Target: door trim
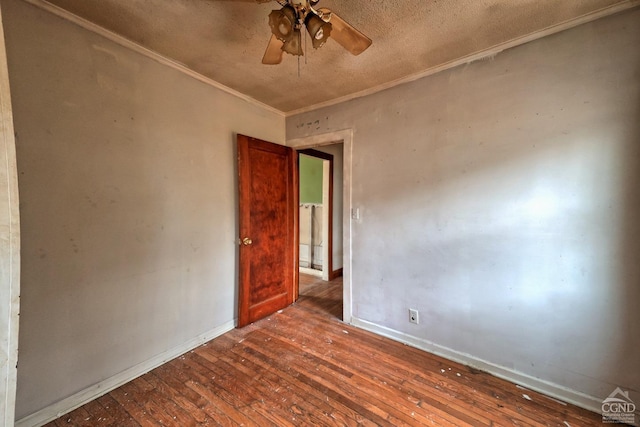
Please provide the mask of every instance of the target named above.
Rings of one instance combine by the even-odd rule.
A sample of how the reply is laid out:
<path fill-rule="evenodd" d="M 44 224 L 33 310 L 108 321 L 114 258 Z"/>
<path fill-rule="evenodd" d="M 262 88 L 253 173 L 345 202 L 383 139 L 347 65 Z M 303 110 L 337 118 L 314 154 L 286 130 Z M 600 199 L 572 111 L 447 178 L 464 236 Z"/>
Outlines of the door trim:
<path fill-rule="evenodd" d="M 343 169 L 343 321 L 348 324 L 352 324 L 352 315 L 353 311 L 352 302 L 352 260 L 353 256 L 352 251 L 352 225 L 351 212 L 353 207 L 352 198 L 352 173 L 353 129 L 346 129 L 344 130 L 306 137 L 287 140 L 286 145 L 297 150 L 339 143 L 344 143 L 343 162 L 344 162 Z"/>

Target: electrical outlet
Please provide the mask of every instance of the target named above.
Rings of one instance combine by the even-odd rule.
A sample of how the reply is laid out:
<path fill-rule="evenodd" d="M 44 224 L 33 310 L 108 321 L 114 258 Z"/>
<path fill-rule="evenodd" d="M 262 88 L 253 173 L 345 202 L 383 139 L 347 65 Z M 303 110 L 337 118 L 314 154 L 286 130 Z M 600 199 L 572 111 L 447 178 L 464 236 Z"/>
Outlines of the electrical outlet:
<path fill-rule="evenodd" d="M 419 311 L 415 309 L 409 309 L 409 320 L 410 322 L 415 324 L 419 324 Z"/>

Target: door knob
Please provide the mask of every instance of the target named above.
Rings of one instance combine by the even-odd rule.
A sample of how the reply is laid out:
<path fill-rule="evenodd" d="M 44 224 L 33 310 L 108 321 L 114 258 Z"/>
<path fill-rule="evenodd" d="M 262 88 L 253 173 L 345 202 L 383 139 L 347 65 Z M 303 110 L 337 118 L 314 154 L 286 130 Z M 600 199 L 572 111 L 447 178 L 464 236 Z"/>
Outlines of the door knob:
<path fill-rule="evenodd" d="M 242 238 L 242 244 L 246 246 L 252 245 L 252 243 L 253 243 L 251 239 L 247 237 L 246 236 L 243 240 Z"/>

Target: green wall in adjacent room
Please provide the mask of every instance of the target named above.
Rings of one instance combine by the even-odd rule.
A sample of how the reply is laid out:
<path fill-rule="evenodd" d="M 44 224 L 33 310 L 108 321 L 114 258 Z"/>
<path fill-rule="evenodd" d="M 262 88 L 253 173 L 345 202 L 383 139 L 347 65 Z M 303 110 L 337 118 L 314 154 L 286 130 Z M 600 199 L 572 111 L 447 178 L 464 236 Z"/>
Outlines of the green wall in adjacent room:
<path fill-rule="evenodd" d="M 300 203 L 313 203 L 322 204 L 323 163 L 322 159 L 300 154 L 299 169 L 300 177 L 299 181 L 300 189 Z"/>

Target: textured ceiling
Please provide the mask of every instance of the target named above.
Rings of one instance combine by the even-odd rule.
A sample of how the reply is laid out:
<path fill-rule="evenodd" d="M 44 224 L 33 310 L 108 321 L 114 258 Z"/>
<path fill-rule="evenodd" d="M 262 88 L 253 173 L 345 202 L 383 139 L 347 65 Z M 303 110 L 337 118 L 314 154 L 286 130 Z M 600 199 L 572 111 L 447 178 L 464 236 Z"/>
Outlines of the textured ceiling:
<path fill-rule="evenodd" d="M 194 71 L 284 112 L 290 112 L 380 86 L 486 50 L 492 47 L 613 6 L 631 4 L 623 0 L 426 0 L 414 1 L 392 0 L 321 0 L 318 6 L 329 8 L 372 39 L 374 44 L 359 56 L 353 56 L 332 40 L 318 50 L 313 50 L 309 42 L 306 56 L 301 59 L 299 77 L 297 57 L 285 54 L 281 65 L 261 65 L 261 59 L 270 36 L 267 16 L 271 10 L 281 8 L 276 2 L 259 4 L 243 0 L 47 0 L 54 4 L 151 50 L 183 64 Z"/>

